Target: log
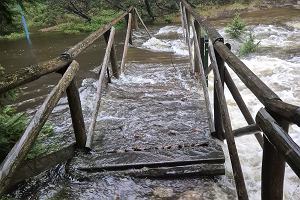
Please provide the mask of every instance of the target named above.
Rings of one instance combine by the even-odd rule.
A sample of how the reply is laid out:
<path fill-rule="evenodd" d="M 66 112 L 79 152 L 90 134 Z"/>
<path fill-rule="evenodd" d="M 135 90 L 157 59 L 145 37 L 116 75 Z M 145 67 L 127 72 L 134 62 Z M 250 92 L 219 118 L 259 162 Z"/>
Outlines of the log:
<path fill-rule="evenodd" d="M 230 75 L 230 74 L 226 68 L 225 69 L 225 82 L 235 101 L 243 115 L 245 119 L 249 125 L 254 124 L 255 124 L 255 122 L 250 112 L 239 91 Z M 255 132 L 255 136 L 262 148 L 263 144 L 263 138 L 259 131 L 256 134 Z"/>
<path fill-rule="evenodd" d="M 277 135 L 276 134 L 277 131 L 271 131 L 265 128 L 263 128 L 263 124 L 257 118 L 257 124 L 261 127 L 264 132 L 263 158 L 262 163 L 262 173 L 261 194 L 262 200 L 273 199 L 278 200 L 283 198 L 283 193 L 285 166 L 285 160 L 283 155 L 279 152 L 277 148 L 277 144 L 272 144 L 267 137 L 268 133 Z M 277 127 L 281 127 L 284 131 L 284 136 L 285 134 L 288 136 L 287 131 L 288 133 L 289 124 L 277 117 L 276 122 L 273 118 L 273 123 L 276 123 Z M 262 115 L 270 121 L 272 121 L 272 117 L 264 110 L 260 110 Z"/>
<path fill-rule="evenodd" d="M 33 177 L 62 163 L 74 157 L 75 151 L 75 144 L 72 144 L 68 146 L 61 149 L 57 151 L 41 157 L 35 158 L 31 160 L 25 160 L 18 169 L 14 176 L 14 178 L 8 187 L 8 190 L 16 185 L 21 182 L 29 178 Z"/>
<path fill-rule="evenodd" d="M 256 124 L 252 124 L 247 126 L 234 130 L 233 133 L 235 137 L 238 137 L 247 135 L 256 134 L 260 134 L 261 130 Z"/>
<path fill-rule="evenodd" d="M 168 161 L 156 162 L 138 163 L 126 164 L 122 164 L 104 165 L 96 167 L 78 168 L 78 170 L 85 171 L 91 173 L 107 171 L 119 171 L 133 169 L 141 169 L 145 167 L 150 168 L 167 167 L 182 166 L 198 164 L 222 164 L 224 163 L 224 159 L 218 158 L 219 159 L 212 158 L 208 159 L 201 159 L 177 161 Z"/>
<path fill-rule="evenodd" d="M 135 7 L 131 13 L 132 15 L 132 21 L 133 19 L 132 24 L 132 28 L 136 30 L 138 30 L 139 29 L 138 24 L 137 10 Z"/>
<path fill-rule="evenodd" d="M 119 73 L 117 61 L 116 50 L 115 45 L 113 44 L 110 55 L 111 66 L 112 70 L 113 76 L 118 79 L 119 77 Z M 107 31 L 104 35 L 105 40 L 107 45 L 108 45 L 109 38 L 111 30 Z"/>
<path fill-rule="evenodd" d="M 297 175 L 300 179 L 300 148 L 288 134 L 286 130 L 281 126 L 278 123 L 266 110 L 262 108 L 258 113 L 256 117 L 256 119 L 257 123 L 264 133 L 266 138 L 272 145 L 276 147 L 276 149 L 280 154 L 284 156 L 287 162 L 293 170 Z M 273 165 L 272 168 L 277 168 L 277 166 Z"/>
<path fill-rule="evenodd" d="M 203 64 L 201 55 L 200 48 L 201 28 L 199 24 L 195 19 L 193 23 L 192 22 L 192 27 L 194 35 L 194 45 L 195 43 L 194 52 L 195 57 L 194 60 L 194 64 L 195 70 L 194 68 L 195 73 L 200 73 L 199 68 L 203 67 Z M 197 51 L 199 51 L 200 53 L 200 58 L 198 58 L 199 56 Z M 198 47 L 196 47 L 196 46 L 196 41 L 197 39 Z M 199 59 L 201 59 L 201 63 L 200 65 Z M 206 86 L 206 83 L 205 84 Z"/>
<path fill-rule="evenodd" d="M 47 120 L 52 111 L 60 99 L 75 76 L 79 69 L 79 64 L 75 61 L 73 61 L 64 74 L 57 85 L 53 88 L 51 92 L 47 97 L 44 102 L 41 106 L 37 111 L 33 118 L 18 142 L 16 143 L 0 166 L 0 194 L 2 194 L 7 188 L 12 180 L 17 169 L 25 158 L 27 154 L 33 146 L 36 139 L 43 126 Z"/>
<path fill-rule="evenodd" d="M 131 29 L 131 25 L 132 17 L 131 13 L 129 13 L 129 17 L 127 30 L 124 46 L 123 54 L 121 64 L 121 73 L 125 72 L 124 71 L 125 65 L 128 49 L 129 42 Z"/>
<path fill-rule="evenodd" d="M 142 24 L 149 37 L 150 40 L 152 38 L 152 34 L 151 36 L 150 32 L 142 19 L 136 8 L 135 7 L 135 12 L 138 17 L 138 18 Z"/>
<path fill-rule="evenodd" d="M 192 56 L 192 52 L 190 40 L 190 33 L 187 18 L 186 10 L 183 6 L 183 15 L 184 23 L 186 34 L 186 41 L 188 46 L 189 54 L 190 67 L 192 71 L 193 74 L 194 72 L 194 66 L 193 66 L 194 64 Z"/>
<path fill-rule="evenodd" d="M 75 79 L 71 81 L 69 86 L 66 91 L 67 92 L 68 102 L 69 104 L 73 127 L 76 140 L 76 146 L 80 148 L 84 148 L 85 147 L 86 139 L 86 135 L 85 124 L 83 116 L 81 104 L 80 97 L 76 83 Z"/>
<path fill-rule="evenodd" d="M 185 29 L 183 15 L 183 7 L 181 1 L 180 3 L 180 14 L 181 22 L 183 33 L 183 37 L 186 38 L 185 32 L 186 34 Z"/>
<path fill-rule="evenodd" d="M 38 79 L 42 76 L 59 70 L 69 65 L 72 61 L 78 55 L 106 32 L 114 25 L 124 18 L 128 13 L 132 11 L 133 7 L 130 7 L 127 11 L 123 13 L 108 24 L 98 30 L 90 35 L 82 41 L 78 43 L 71 48 L 66 52 L 59 56 L 53 59 L 31 66 L 23 68 L 15 72 L 7 74 L 0 78 L 0 94 L 6 92 L 19 86 L 33 81 Z"/>
<path fill-rule="evenodd" d="M 209 97 L 205 74 L 202 60 L 200 48 L 199 43 L 199 32 L 196 31 L 196 28 L 194 23 L 192 23 L 192 28 L 194 36 L 195 48 L 195 59 L 197 59 L 197 63 L 199 63 L 200 64 L 196 66 L 199 66 L 197 71 L 199 71 L 200 78 L 201 84 L 203 88 L 205 99 L 207 109 L 207 113 L 208 117 L 209 125 L 211 133 L 215 131 L 213 120 L 212 110 Z"/>
<path fill-rule="evenodd" d="M 93 106 L 92 119 L 89 128 L 87 136 L 87 138 L 85 146 L 86 147 L 90 149 L 92 148 L 92 144 L 94 135 L 94 131 L 99 110 L 101 101 L 101 96 L 103 81 L 105 77 L 105 75 L 109 60 L 109 58 L 113 44 L 114 40 L 115 33 L 115 29 L 116 28 L 112 27 L 108 43 L 103 61 L 101 68 L 101 70 L 97 86 L 96 99 Z"/>
<path fill-rule="evenodd" d="M 209 46 L 209 52 L 213 69 L 215 80 L 216 78 L 216 94 L 220 104 L 220 112 L 221 118 L 223 121 L 225 132 L 225 136 L 231 161 L 234 177 L 237 190 L 237 193 L 238 199 L 248 199 L 248 196 L 244 180 L 243 173 L 241 167 L 239 158 L 236 147 L 232 130 L 230 118 L 224 93 L 224 89 L 222 85 L 218 67 L 217 66 L 217 62 L 212 44 L 210 45 Z"/>

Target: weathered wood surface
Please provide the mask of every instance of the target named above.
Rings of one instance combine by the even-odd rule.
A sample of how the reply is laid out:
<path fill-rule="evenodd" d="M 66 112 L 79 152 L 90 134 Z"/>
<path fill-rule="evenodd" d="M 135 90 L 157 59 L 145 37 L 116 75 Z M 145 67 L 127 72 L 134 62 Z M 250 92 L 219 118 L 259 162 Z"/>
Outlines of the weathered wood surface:
<path fill-rule="evenodd" d="M 265 135 L 267 140 L 272 144 L 275 145 L 279 153 L 283 155 L 287 161 L 287 162 L 297 175 L 300 179 L 300 148 L 293 140 L 284 129 L 278 123 L 266 110 L 262 108 L 258 113 L 256 117 L 256 121 L 263 131 Z M 271 167 L 275 168 L 278 166 L 273 166 Z"/>
<path fill-rule="evenodd" d="M 225 69 L 225 82 L 235 101 L 240 110 L 248 124 L 250 125 L 255 124 L 255 120 L 254 120 L 239 91 L 230 75 L 230 74 L 226 68 Z M 256 133 L 254 134 L 260 145 L 263 146 L 263 138 L 261 134 L 260 133 Z M 237 135 L 239 135 L 238 133 Z"/>
<path fill-rule="evenodd" d="M 122 59 L 121 64 L 120 70 L 122 74 L 123 73 L 125 69 L 124 70 L 125 66 L 126 60 L 128 49 L 130 37 L 132 29 L 131 30 L 132 19 L 132 15 L 133 14 L 129 13 L 128 18 L 128 22 L 126 36 L 124 46 Z"/>
<path fill-rule="evenodd" d="M 82 41 L 75 45 L 62 55 L 48 61 L 42 62 L 36 65 L 26 67 L 19 70 L 15 72 L 10 74 L 6 74 L 0 78 L 0 93 L 3 93 L 22 85 L 38 79 L 44 75 L 57 71 L 69 65 L 76 56 L 77 56 L 89 46 L 96 40 L 102 36 L 106 32 L 114 25 L 124 18 L 127 14 L 133 10 L 133 7 L 130 7 L 127 11 L 123 13 L 108 24 L 101 28 L 97 31 L 91 34 L 86 38 Z"/>
<path fill-rule="evenodd" d="M 117 60 L 116 51 L 115 44 L 113 43 L 111 50 L 110 57 L 112 72 L 114 77 L 118 79 L 119 77 L 119 69 Z M 105 40 L 107 45 L 108 45 L 110 34 L 111 30 L 107 31 L 104 35 Z"/>
<path fill-rule="evenodd" d="M 108 42 L 108 43 L 103 61 L 103 62 L 100 68 L 100 74 L 99 79 L 97 85 L 97 90 L 93 107 L 92 117 L 88 132 L 85 147 L 90 148 L 92 147 L 93 138 L 94 134 L 94 130 L 96 122 L 96 118 L 97 118 L 100 106 L 102 89 L 106 71 L 108 66 L 109 58 L 114 41 L 115 32 L 115 28 L 113 27 L 112 27 L 110 32 L 110 36 Z"/>
<path fill-rule="evenodd" d="M 72 158 L 75 154 L 75 148 L 76 144 L 75 143 L 65 147 L 64 147 L 56 152 L 51 153 L 41 157 L 35 158 L 31 160 L 25 160 L 21 165 L 16 172 L 12 181 L 8 187 L 8 189 L 12 188 L 17 184 L 27 179 L 35 176 L 41 173 L 54 167 L 59 164 L 63 163 Z"/>
<path fill-rule="evenodd" d="M 152 38 L 152 36 L 150 32 L 142 19 L 136 8 L 133 10 L 135 10 L 135 14 L 139 17 L 138 18 L 142 24 L 144 28 L 150 39 Z"/>
<path fill-rule="evenodd" d="M 262 129 L 264 133 L 263 157 L 262 164 L 262 173 L 261 196 L 263 200 L 272 199 L 283 199 L 284 173 L 285 175 L 285 160 L 284 153 L 280 152 L 280 148 L 282 143 L 276 143 L 276 139 L 280 141 L 285 141 L 280 137 L 284 137 L 285 139 L 289 139 L 292 143 L 286 143 L 287 150 L 284 152 L 288 154 L 293 150 L 292 147 L 297 147 L 298 145 L 294 143 L 292 139 L 288 135 L 289 124 L 284 120 L 280 119 L 276 114 L 272 113 L 274 115 L 275 119 L 265 110 L 261 109 L 256 118 L 258 124 Z M 279 130 L 283 130 L 279 133 L 278 132 Z M 275 138 L 275 140 L 271 139 Z M 299 146 L 298 149 L 299 152 Z"/>
<path fill-rule="evenodd" d="M 233 133 L 235 137 L 239 137 L 241 136 L 255 134 L 259 134 L 261 133 L 261 129 L 255 124 L 253 124 L 240 128 L 234 130 Z"/>
<path fill-rule="evenodd" d="M 205 73 L 203 65 L 201 53 L 199 43 L 199 35 L 200 33 L 199 28 L 199 24 L 195 21 L 195 23 L 192 23 L 192 28 L 194 37 L 195 47 L 194 46 L 195 52 L 195 60 L 197 60 L 197 62 L 195 62 L 195 72 L 198 72 L 200 76 L 201 83 L 204 93 L 206 105 L 208 113 L 209 123 L 211 133 L 212 132 L 216 131 L 215 130 L 213 119 L 212 108 L 210 102 L 207 84 L 206 85 L 206 80 Z M 199 29 L 196 29 L 196 25 L 198 28 Z"/>
<path fill-rule="evenodd" d="M 86 147 L 85 146 L 86 141 L 87 137 L 86 135 L 85 124 L 83 116 L 80 98 L 79 92 L 77 87 L 75 77 L 70 83 L 66 90 L 67 94 L 70 111 L 71 115 L 73 128 L 75 136 L 76 142 L 77 147 L 82 148 Z"/>
<path fill-rule="evenodd" d="M 67 88 L 74 78 L 76 74 L 79 69 L 79 64 L 75 61 L 73 61 L 64 74 L 57 85 L 53 88 L 51 92 L 47 97 L 44 102 L 41 106 L 37 111 L 33 118 L 18 142 L 14 146 L 10 152 L 2 163 L 0 167 L 0 194 L 4 192 L 7 188 L 14 177 L 15 172 L 21 164 L 32 147 L 37 137 L 43 126 L 47 120 L 53 109 Z"/>
<path fill-rule="evenodd" d="M 232 131 L 231 122 L 228 110 L 223 87 L 219 70 L 217 63 L 216 57 L 214 53 L 215 51 L 212 44 L 209 47 L 209 52 L 213 69 L 215 80 L 216 80 L 215 85 L 216 94 L 218 99 L 220 111 L 219 115 L 221 116 L 221 120 L 223 120 L 223 122 L 225 133 L 224 135 L 227 142 L 228 149 L 230 157 L 232 168 L 234 175 L 235 182 L 237 190 L 237 195 L 239 199 L 248 199 L 248 196 L 244 179 L 243 173 L 241 167 L 237 150 L 235 143 L 234 136 Z"/>

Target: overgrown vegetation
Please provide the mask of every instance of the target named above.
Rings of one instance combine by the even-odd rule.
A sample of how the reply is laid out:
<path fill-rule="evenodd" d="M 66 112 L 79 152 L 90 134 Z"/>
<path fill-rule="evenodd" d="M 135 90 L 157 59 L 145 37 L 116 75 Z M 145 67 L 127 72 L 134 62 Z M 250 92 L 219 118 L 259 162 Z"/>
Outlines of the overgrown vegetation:
<path fill-rule="evenodd" d="M 250 32 L 247 37 L 245 41 L 243 43 L 240 48 L 239 54 L 240 56 L 244 56 L 251 53 L 254 53 L 259 45 L 260 41 L 259 42 L 255 42 L 255 39 L 252 32 L 250 30 Z"/>
<path fill-rule="evenodd" d="M 227 26 L 225 29 L 225 32 L 232 38 L 237 39 L 241 37 L 245 32 L 246 25 L 244 21 L 242 20 L 238 14 L 236 14 L 234 18 L 232 20 Z"/>
<path fill-rule="evenodd" d="M 2 161 L 10 150 L 19 139 L 24 132 L 29 121 L 29 118 L 27 114 L 22 112 L 17 112 L 14 108 L 10 106 L 6 106 L 6 104 L 16 99 L 17 95 L 19 91 L 13 90 L 0 95 L 0 161 Z M 27 158 L 31 159 L 38 155 L 45 153 L 47 150 L 44 145 L 41 141 L 46 137 L 50 136 L 53 132 L 53 128 L 50 123 L 46 123 L 43 128 L 33 148 L 29 154 L 28 154 Z M 4 69 L 0 65 L 0 76 L 4 75 Z"/>

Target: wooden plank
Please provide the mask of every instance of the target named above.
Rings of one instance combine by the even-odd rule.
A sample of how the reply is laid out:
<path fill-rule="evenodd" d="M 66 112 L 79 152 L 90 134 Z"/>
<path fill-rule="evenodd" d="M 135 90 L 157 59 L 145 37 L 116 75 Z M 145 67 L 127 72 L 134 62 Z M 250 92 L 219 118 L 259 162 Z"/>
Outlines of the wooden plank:
<path fill-rule="evenodd" d="M 129 42 L 131 29 L 132 15 L 133 14 L 129 13 L 127 30 L 124 46 L 123 54 L 121 63 L 121 67 L 120 68 L 122 74 L 124 71 L 125 65 L 128 49 Z"/>
<path fill-rule="evenodd" d="M 194 52 L 195 57 L 194 60 L 194 64 L 195 70 L 194 68 L 195 73 L 200 73 L 199 68 L 204 66 L 203 65 L 201 54 L 202 52 L 200 50 L 201 31 L 201 28 L 199 24 L 196 20 L 193 20 L 192 26 L 194 35 L 194 45 L 195 43 Z M 200 51 L 200 58 L 198 58 L 199 56 L 197 51 Z M 197 39 L 198 47 L 196 47 L 196 46 L 196 41 Z M 201 64 L 199 63 L 199 59 L 201 59 Z"/>
<path fill-rule="evenodd" d="M 278 200 L 283 198 L 283 188 L 285 168 L 285 161 L 284 157 L 277 149 L 277 144 L 272 144 L 266 136 L 268 133 L 276 135 L 278 131 L 271 131 L 265 128 L 263 123 L 259 123 L 258 117 L 257 120 L 257 124 L 261 127 L 264 132 L 263 158 L 262 163 L 262 188 L 261 192 L 262 200 L 273 199 Z M 287 135 L 289 124 L 282 120 L 278 118 L 275 120 L 264 110 L 260 110 L 260 114 L 266 118 L 270 121 L 273 119 L 273 123 L 282 128 L 284 133 L 283 135 Z M 274 137 L 277 139 L 281 139 L 282 138 Z M 273 135 L 269 137 L 273 138 Z"/>
<path fill-rule="evenodd" d="M 54 87 L 34 116 L 20 139 L 14 146 L 0 166 L 0 194 L 4 192 L 7 188 L 12 180 L 17 169 L 21 164 L 32 147 L 38 135 L 49 116 L 59 100 L 75 76 L 79 68 L 79 64 L 75 61 L 73 61 L 64 74 L 57 85 Z"/>
<path fill-rule="evenodd" d="M 186 38 L 185 26 L 184 25 L 183 11 L 183 7 L 181 1 L 180 4 L 180 14 L 181 22 L 183 33 L 183 37 Z"/>
<path fill-rule="evenodd" d="M 219 100 L 220 106 L 220 113 L 222 117 L 221 118 L 223 121 L 225 132 L 225 136 L 231 161 L 234 177 L 237 190 L 237 193 L 238 199 L 248 199 L 248 196 L 244 180 L 243 173 L 241 167 L 237 150 L 234 139 L 234 136 L 232 131 L 231 122 L 228 110 L 224 92 L 224 89 L 221 83 L 221 79 L 217 65 L 217 61 L 214 53 L 214 49 L 212 45 L 213 44 L 209 45 L 209 52 L 211 60 L 211 63 L 213 67 L 214 76 L 216 79 L 216 90 L 217 96 Z"/>
<path fill-rule="evenodd" d="M 135 7 L 135 12 L 138 17 L 138 18 L 142 24 L 144 28 L 150 39 L 153 37 L 150 33 L 150 32 L 142 19 L 136 8 Z"/>
<path fill-rule="evenodd" d="M 201 84 L 203 88 L 205 99 L 208 117 L 209 127 L 210 127 L 210 131 L 213 132 L 215 131 L 213 120 L 212 108 L 210 102 L 206 80 L 203 64 L 201 54 L 199 43 L 199 35 L 198 37 L 199 32 L 197 32 L 196 28 L 194 23 L 192 23 L 192 28 L 194 36 L 195 46 L 195 59 L 197 59 L 197 63 L 199 63 L 198 68 L 199 69 L 194 71 L 199 71 L 200 76 Z"/>
<path fill-rule="evenodd" d="M 97 167 L 78 168 L 78 170 L 85 171 L 91 173 L 107 171 L 117 171 L 133 169 L 151 168 L 170 167 L 182 166 L 198 164 L 222 164 L 224 163 L 224 159 L 216 159 L 212 158 L 214 159 L 200 159 L 188 160 L 170 161 L 154 162 L 140 163 L 120 164 L 108 165 L 104 165 Z"/>
<path fill-rule="evenodd" d="M 281 153 L 285 158 L 290 166 L 300 179 L 300 148 L 288 134 L 285 128 L 281 127 L 278 123 L 266 110 L 262 108 L 258 113 L 256 117 L 256 121 L 259 126 L 263 131 L 265 135 L 267 140 L 276 147 L 277 151 Z M 273 168 L 277 168 L 277 166 L 272 166 Z"/>
<path fill-rule="evenodd" d="M 252 124 L 241 128 L 239 128 L 233 131 L 234 136 L 236 137 L 245 136 L 243 135 L 257 134 L 259 133 L 260 135 L 261 130 L 256 124 Z"/>
<path fill-rule="evenodd" d="M 252 116 L 250 112 L 239 91 L 230 75 L 230 74 L 226 68 L 225 69 L 225 82 L 234 99 L 248 124 L 255 124 L 255 121 Z M 263 138 L 261 134 L 259 133 L 255 133 L 255 136 L 262 148 L 263 144 Z"/>
<path fill-rule="evenodd" d="M 36 65 L 25 67 L 15 72 L 7 74 L 0 78 L 0 93 L 4 93 L 19 86 L 30 82 L 36 80 L 45 75 L 62 69 L 70 64 L 75 57 L 76 57 L 96 40 L 102 36 L 106 32 L 114 25 L 124 18 L 134 7 L 130 7 L 127 11 L 123 13 L 108 24 L 102 27 L 98 30 L 90 35 L 82 41 L 78 43 L 71 48 L 66 52 L 59 56 L 53 59 L 43 62 L 39 63 Z"/>
<path fill-rule="evenodd" d="M 35 158 L 31 160 L 25 160 L 18 169 L 14 176 L 13 180 L 12 181 L 8 187 L 8 189 L 12 188 L 17 184 L 29 178 L 33 177 L 62 163 L 70 159 L 74 156 L 75 152 L 75 146 L 76 144 L 74 143 L 57 151 L 41 157 Z"/>
<path fill-rule="evenodd" d="M 81 104 L 80 97 L 76 83 L 75 79 L 71 81 L 69 86 L 66 91 L 67 92 L 68 102 L 69 104 L 72 121 L 73 128 L 76 140 L 76 146 L 80 148 L 84 148 L 85 146 L 87 136 L 86 135 L 85 124 L 83 116 Z"/>
<path fill-rule="evenodd" d="M 105 75 L 109 60 L 109 58 L 113 44 L 114 40 L 115 32 L 115 28 L 113 27 L 112 26 L 109 39 L 105 54 L 101 68 L 100 67 L 101 70 L 99 78 L 97 85 L 97 90 L 95 99 L 97 100 L 94 102 L 91 122 L 89 128 L 86 142 L 85 147 L 90 148 L 92 147 L 93 138 L 94 134 L 94 131 L 99 110 L 101 101 L 101 94 L 103 85 L 103 81 L 105 77 Z"/>
<path fill-rule="evenodd" d="M 110 55 L 111 66 L 112 70 L 113 76 L 118 79 L 119 77 L 119 71 L 117 61 L 117 59 L 115 45 L 113 44 Z M 104 34 L 104 37 L 105 39 L 107 46 L 108 44 L 110 34 L 110 30 L 108 31 Z"/>

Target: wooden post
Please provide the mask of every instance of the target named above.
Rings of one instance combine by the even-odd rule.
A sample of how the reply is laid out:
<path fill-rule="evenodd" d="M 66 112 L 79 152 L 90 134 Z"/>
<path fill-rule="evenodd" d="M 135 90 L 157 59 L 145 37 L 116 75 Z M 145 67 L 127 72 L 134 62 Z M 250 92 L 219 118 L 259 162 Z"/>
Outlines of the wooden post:
<path fill-rule="evenodd" d="M 149 37 L 150 40 L 152 38 L 152 34 L 151 36 L 150 32 L 142 19 L 136 8 L 135 9 L 135 13 L 138 17 L 138 18 L 142 24 Z"/>
<path fill-rule="evenodd" d="M 224 92 L 224 88 L 222 85 L 221 77 L 220 75 L 219 68 L 217 65 L 217 60 L 214 51 L 213 45 L 209 45 L 209 51 L 215 79 L 216 80 L 215 85 L 215 89 L 219 105 L 220 113 L 217 113 L 221 116 L 220 119 L 222 120 L 222 124 L 224 125 L 225 134 L 221 135 L 226 138 L 226 140 L 230 157 L 235 182 L 237 190 L 237 195 L 239 200 L 248 200 L 248 196 L 244 180 L 243 173 L 241 167 L 239 158 L 236 147 L 229 114 L 225 96 Z"/>
<path fill-rule="evenodd" d="M 5 192 L 10 183 L 13 179 L 14 175 L 17 170 L 21 165 L 26 156 L 34 144 L 43 126 L 46 122 L 49 116 L 56 105 L 72 81 L 79 69 L 79 64 L 75 61 L 73 61 L 64 74 L 57 85 L 53 88 L 51 92 L 37 111 L 27 127 L 24 133 L 21 137 L 19 141 L 16 143 L 0 166 L 0 195 Z"/>
<path fill-rule="evenodd" d="M 121 63 L 121 67 L 120 68 L 122 74 L 124 71 L 126 59 L 127 54 L 128 50 L 128 44 L 130 40 L 131 30 L 131 25 L 132 17 L 131 13 L 129 13 L 128 22 L 128 24 L 126 36 L 124 46 L 123 54 Z"/>
<path fill-rule="evenodd" d="M 73 79 L 70 83 L 69 87 L 66 89 L 69 104 L 72 121 L 76 142 L 77 147 L 82 148 L 86 147 L 85 146 L 86 140 L 86 135 L 84 119 L 83 117 L 81 104 L 80 97 L 77 86 L 76 85 L 76 81 L 74 80 Z"/>
<path fill-rule="evenodd" d="M 200 49 L 199 48 L 200 54 L 200 58 L 198 58 L 198 56 L 197 51 L 198 51 L 196 46 L 200 46 L 201 34 L 201 28 L 199 24 L 195 19 L 194 22 L 192 25 L 193 26 L 192 28 L 196 30 L 192 32 L 197 35 L 194 36 L 195 47 L 194 48 L 194 56 L 195 54 L 194 62 L 195 72 L 197 73 L 201 72 L 199 70 L 200 65 L 199 60 L 201 59 L 203 61 L 201 56 L 202 53 Z M 203 66 L 203 62 L 201 64 L 202 65 L 201 68 Z M 198 43 L 198 45 L 195 44 Z"/>
<path fill-rule="evenodd" d="M 92 117 L 88 132 L 85 147 L 89 148 L 90 149 L 92 148 L 92 144 L 94 135 L 94 129 L 96 124 L 96 120 L 98 115 L 99 110 L 101 101 L 101 94 L 103 82 L 105 75 L 107 67 L 109 60 L 109 55 L 110 55 L 114 40 L 115 33 L 115 29 L 116 28 L 112 27 L 108 43 L 103 61 L 100 73 L 99 79 L 97 85 L 96 100 L 94 103 L 93 108 Z"/>
<path fill-rule="evenodd" d="M 285 161 L 284 156 L 279 153 L 273 145 L 267 138 L 264 134 L 263 154 L 262 169 L 262 185 L 261 196 L 262 200 L 270 200 L 268 199 L 277 200 L 282 200 L 283 198 L 283 189 L 285 169 Z M 277 122 L 277 124 L 281 126 L 283 130 L 285 130 L 288 134 L 289 124 L 289 123 L 281 119 L 274 114 L 273 113 L 273 117 Z M 272 115 L 270 111 L 269 113 Z"/>
<path fill-rule="evenodd" d="M 183 36 L 186 37 L 185 35 L 186 33 L 185 32 L 185 28 L 183 14 L 183 7 L 181 1 L 180 3 L 180 10 L 181 16 L 180 14 L 181 18 L 181 23 L 183 32 Z"/>
<path fill-rule="evenodd" d="M 117 59 L 115 45 L 113 44 L 110 55 L 111 66 L 112 70 L 113 76 L 118 79 L 119 77 L 119 72 L 118 70 Z M 107 45 L 108 43 L 109 37 L 111 30 L 110 30 L 106 32 L 105 31 L 104 37 Z"/>
<path fill-rule="evenodd" d="M 133 45 L 132 34 L 132 15 L 130 12 L 125 18 L 128 25 L 127 28 L 126 37 L 126 39 L 125 42 L 127 39 L 128 36 L 128 41 L 130 45 Z"/>
<path fill-rule="evenodd" d="M 138 25 L 138 21 L 136 8 L 134 8 L 131 13 L 132 15 L 132 21 L 133 19 L 132 24 L 132 29 L 138 30 L 139 29 Z"/>

